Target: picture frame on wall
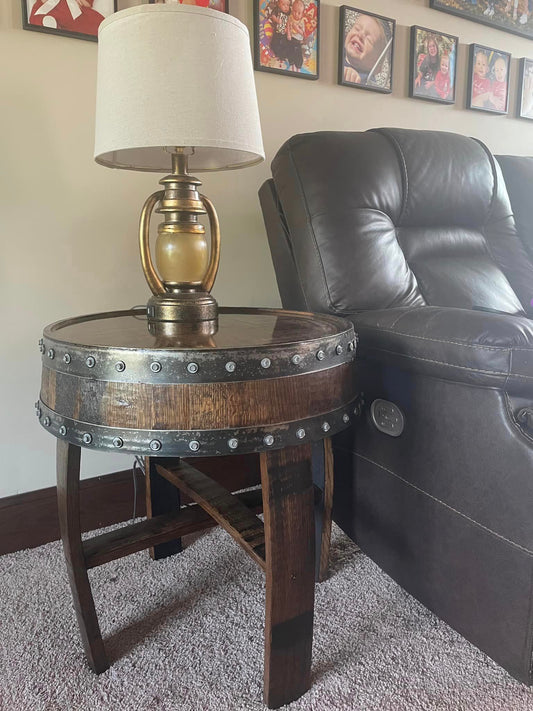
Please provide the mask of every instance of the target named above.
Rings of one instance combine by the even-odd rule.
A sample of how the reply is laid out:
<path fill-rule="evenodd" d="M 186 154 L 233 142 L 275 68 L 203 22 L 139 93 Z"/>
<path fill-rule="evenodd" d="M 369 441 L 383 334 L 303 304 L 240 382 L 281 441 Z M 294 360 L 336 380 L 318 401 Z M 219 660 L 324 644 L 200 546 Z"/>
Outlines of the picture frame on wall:
<path fill-rule="evenodd" d="M 195 5 L 201 7 L 205 7 L 218 10 L 227 13 L 229 12 L 229 0 L 149 0 L 149 4 L 184 4 Z"/>
<path fill-rule="evenodd" d="M 409 97 L 449 104 L 454 104 L 456 96 L 456 83 L 457 61 L 459 41 L 458 37 L 419 26 L 411 26 L 411 35 L 409 70 Z"/>
<path fill-rule="evenodd" d="M 507 114 L 509 101 L 509 76 L 511 64 L 511 55 L 506 52 L 479 44 L 470 44 L 468 77 L 467 108 L 482 111 L 499 114 Z"/>
<path fill-rule="evenodd" d="M 523 58 L 520 61 L 519 76 L 519 85 L 517 109 L 517 117 L 526 119 L 533 120 L 533 59 Z"/>
<path fill-rule="evenodd" d="M 492 27 L 528 38 L 533 40 L 533 8 L 530 0 L 430 0 L 430 7 L 442 11 L 472 20 Z"/>
<path fill-rule="evenodd" d="M 64 0 L 22 0 L 23 29 L 93 41 L 97 41 L 98 27 L 105 18 L 117 10 L 117 0 L 86 0 L 86 4 Z"/>
<path fill-rule="evenodd" d="M 394 19 L 378 15 L 374 13 L 344 5 L 340 7 L 339 26 L 338 84 L 385 93 L 392 93 L 394 48 L 396 23 Z"/>
<path fill-rule="evenodd" d="M 260 0 L 254 0 L 254 68 L 259 71 L 269 72 L 311 80 L 318 79 L 319 69 L 320 0 Z"/>

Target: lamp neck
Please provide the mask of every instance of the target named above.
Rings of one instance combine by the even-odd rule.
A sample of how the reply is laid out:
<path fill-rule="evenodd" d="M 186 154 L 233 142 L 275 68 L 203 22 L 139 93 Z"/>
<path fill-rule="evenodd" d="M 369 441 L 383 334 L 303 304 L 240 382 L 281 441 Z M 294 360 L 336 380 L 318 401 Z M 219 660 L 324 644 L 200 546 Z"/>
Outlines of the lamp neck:
<path fill-rule="evenodd" d="M 177 148 L 175 152 L 172 155 L 172 174 L 177 175 L 188 175 L 188 155 L 183 148 Z"/>

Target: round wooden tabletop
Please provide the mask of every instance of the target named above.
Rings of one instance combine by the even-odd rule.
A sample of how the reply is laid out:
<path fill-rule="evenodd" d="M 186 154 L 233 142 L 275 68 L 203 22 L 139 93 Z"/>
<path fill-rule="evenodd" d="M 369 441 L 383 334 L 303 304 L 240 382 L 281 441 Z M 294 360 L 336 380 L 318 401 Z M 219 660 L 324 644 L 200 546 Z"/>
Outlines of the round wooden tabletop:
<path fill-rule="evenodd" d="M 60 321 L 45 328 L 41 345 L 43 365 L 42 384 L 38 413 L 41 424 L 56 436 L 72 443 L 96 449 L 112 449 L 153 456 L 205 456 L 273 449 L 325 437 L 346 426 L 352 417 L 350 406 L 356 396 L 353 374 L 355 339 L 352 323 L 336 317 L 270 309 L 243 309 L 221 308 L 216 333 L 157 332 L 147 320 L 145 309 L 97 314 Z"/>

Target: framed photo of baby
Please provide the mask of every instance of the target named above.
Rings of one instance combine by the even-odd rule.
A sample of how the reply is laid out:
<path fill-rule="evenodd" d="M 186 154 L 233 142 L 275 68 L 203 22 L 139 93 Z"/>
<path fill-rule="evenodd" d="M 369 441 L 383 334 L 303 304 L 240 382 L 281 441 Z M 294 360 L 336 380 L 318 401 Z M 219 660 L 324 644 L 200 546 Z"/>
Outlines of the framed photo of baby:
<path fill-rule="evenodd" d="M 319 75 L 319 58 L 320 0 L 254 0 L 254 66 L 256 70 L 277 73 L 316 81 Z"/>
<path fill-rule="evenodd" d="M 471 44 L 470 48 L 467 99 L 467 108 L 477 110 L 500 114 L 508 114 L 509 92 L 509 72 L 511 64 L 511 54 L 478 44 Z"/>
<path fill-rule="evenodd" d="M 522 58 L 520 64 L 519 84 L 518 107 L 517 116 L 521 118 L 533 120 L 533 59 Z"/>
<path fill-rule="evenodd" d="M 455 103 L 456 87 L 456 76 L 458 41 L 458 37 L 417 26 L 412 26 L 411 33 L 410 67 L 409 80 L 409 97 L 450 104 Z"/>
<path fill-rule="evenodd" d="M 340 9 L 339 38 L 338 84 L 385 93 L 392 93 L 393 62 L 395 31 L 395 20 L 362 10 L 343 5 Z"/>
<path fill-rule="evenodd" d="M 117 0 L 22 0 L 23 22 L 23 29 L 43 32 L 88 40 L 97 41 L 98 27 L 105 18 L 117 10 Z"/>
<path fill-rule="evenodd" d="M 462 17 L 508 32 L 533 39 L 533 0 L 430 0 L 430 7 L 439 10 Z"/>

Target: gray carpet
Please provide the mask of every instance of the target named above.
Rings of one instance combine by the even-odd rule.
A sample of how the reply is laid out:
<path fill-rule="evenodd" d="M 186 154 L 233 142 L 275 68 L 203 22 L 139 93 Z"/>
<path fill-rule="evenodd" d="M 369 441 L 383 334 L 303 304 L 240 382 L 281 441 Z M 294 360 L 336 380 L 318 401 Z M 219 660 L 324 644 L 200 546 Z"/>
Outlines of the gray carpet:
<path fill-rule="evenodd" d="M 103 635 L 113 666 L 98 678 L 87 669 L 81 647 L 59 542 L 0 558 L 0 710 L 6 711 L 253 711 L 262 709 L 262 663 L 264 587 L 262 573 L 224 532 L 215 530 L 199 538 L 180 555 L 154 564 L 145 552 L 100 567 L 90 573 Z M 317 586 L 312 689 L 299 700 L 283 708 L 293 711 L 313 710 L 380 711 L 515 711 L 533 708 L 533 691 L 521 685 L 401 590 L 336 529 L 333 542 L 330 580 Z"/>

